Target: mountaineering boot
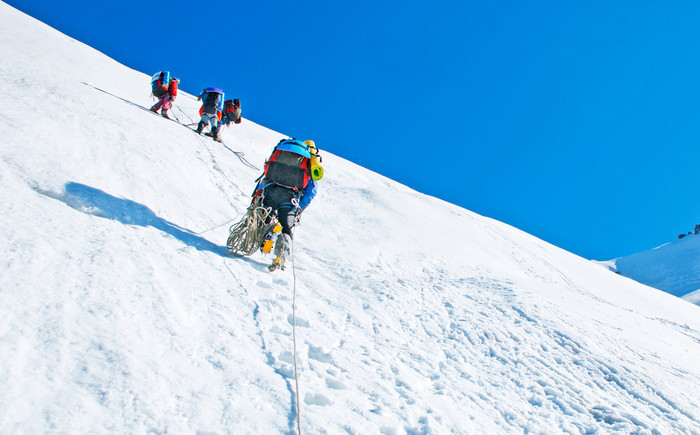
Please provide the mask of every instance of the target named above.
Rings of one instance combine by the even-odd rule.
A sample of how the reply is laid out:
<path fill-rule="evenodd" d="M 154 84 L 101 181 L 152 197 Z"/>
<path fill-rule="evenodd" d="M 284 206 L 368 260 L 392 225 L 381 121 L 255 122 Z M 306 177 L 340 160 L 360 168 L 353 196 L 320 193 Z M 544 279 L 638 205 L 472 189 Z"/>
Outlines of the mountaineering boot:
<path fill-rule="evenodd" d="M 280 269 L 284 270 L 285 268 L 284 264 L 286 259 L 290 254 L 290 248 L 292 239 L 290 233 L 286 233 L 283 231 L 279 233 L 275 242 L 274 250 L 274 254 L 276 257 L 274 261 L 268 268 L 271 272 L 275 270 Z"/>
<path fill-rule="evenodd" d="M 285 269 L 284 262 L 280 257 L 276 257 L 274 261 L 268 268 L 269 271 L 272 272 L 278 269 L 282 269 L 283 270 Z"/>
<path fill-rule="evenodd" d="M 196 133 L 201 134 L 205 124 L 204 122 L 200 121 L 198 124 L 196 131 Z"/>
<path fill-rule="evenodd" d="M 211 133 L 212 133 L 212 137 L 214 141 L 221 142 L 221 140 L 218 136 L 218 128 L 212 128 Z"/>
<path fill-rule="evenodd" d="M 157 113 L 157 108 L 156 110 L 155 106 L 151 107 L 149 110 L 152 112 Z"/>
<path fill-rule="evenodd" d="M 161 113 L 162 117 L 167 118 L 165 119 L 170 119 L 167 113 L 167 110 L 163 110 Z"/>

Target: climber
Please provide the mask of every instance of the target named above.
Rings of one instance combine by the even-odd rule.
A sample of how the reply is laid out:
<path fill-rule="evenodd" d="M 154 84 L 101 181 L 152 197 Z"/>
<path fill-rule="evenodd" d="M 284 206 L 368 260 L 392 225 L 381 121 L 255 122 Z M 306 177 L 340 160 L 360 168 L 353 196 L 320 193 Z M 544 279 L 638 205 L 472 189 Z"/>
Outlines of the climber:
<path fill-rule="evenodd" d="M 298 221 L 301 214 L 309 204 L 316 194 L 316 181 L 321 179 L 323 173 L 315 143 L 311 140 L 301 141 L 293 139 L 279 141 L 264 167 L 264 172 L 255 189 L 252 203 L 262 195 L 262 206 L 271 208 L 272 212 L 282 228 L 275 243 L 274 251 L 275 259 L 268 269 L 272 271 L 279 269 L 284 269 L 284 263 L 290 253 L 292 240 L 292 229 Z"/>
<path fill-rule="evenodd" d="M 221 141 L 221 131 L 224 125 L 228 126 L 232 122 L 236 124 L 241 124 L 241 106 L 240 99 L 236 99 L 230 100 L 225 100 L 221 120 L 218 127 L 217 132 L 218 138 L 214 140 Z"/>
<path fill-rule="evenodd" d="M 152 89 L 152 93 L 159 101 L 149 109 L 156 114 L 160 108 L 162 117 L 169 118 L 167 112 L 171 107 L 177 96 L 178 87 L 180 80 L 174 77 L 171 77 L 169 71 L 162 71 L 153 75 L 151 82 Z"/>
<path fill-rule="evenodd" d="M 224 93 L 222 89 L 216 88 L 205 88 L 196 100 L 202 101 L 202 106 L 199 111 L 201 118 L 198 124 L 196 131 L 200 135 L 208 122 L 211 126 L 211 133 L 214 140 L 218 140 L 218 129 L 222 114 L 224 98 Z"/>

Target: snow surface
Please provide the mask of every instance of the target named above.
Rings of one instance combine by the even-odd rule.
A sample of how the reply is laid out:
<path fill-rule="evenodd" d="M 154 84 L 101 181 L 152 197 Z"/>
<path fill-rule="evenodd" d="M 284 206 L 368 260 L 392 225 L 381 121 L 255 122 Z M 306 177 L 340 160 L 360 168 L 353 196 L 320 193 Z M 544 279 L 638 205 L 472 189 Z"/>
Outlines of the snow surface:
<path fill-rule="evenodd" d="M 252 169 L 234 151 L 259 168 L 281 135 L 247 120 L 223 132 L 226 147 L 200 137 L 178 124 L 148 113 L 150 71 L 136 72 L 0 3 L 0 230 L 4 243 L 0 248 L 0 433 L 294 433 L 298 417 L 304 433 L 406 434 L 481 433 L 700 433 L 700 307 L 627 279 L 509 226 L 420 193 L 328 153 L 324 153 L 325 179 L 297 230 L 294 267 L 268 274 L 269 257 L 233 258 L 224 255 L 229 225 L 243 216 L 258 170 Z M 296 288 L 296 303 L 300 409 L 293 375 L 292 298 Z M 199 106 L 191 95 L 180 95 L 174 112 L 183 122 L 191 120 Z"/>
<path fill-rule="evenodd" d="M 662 290 L 696 304 L 700 302 L 700 235 L 691 234 L 681 239 L 661 246 L 651 250 L 612 260 L 602 263 L 614 271 L 642 283 Z"/>

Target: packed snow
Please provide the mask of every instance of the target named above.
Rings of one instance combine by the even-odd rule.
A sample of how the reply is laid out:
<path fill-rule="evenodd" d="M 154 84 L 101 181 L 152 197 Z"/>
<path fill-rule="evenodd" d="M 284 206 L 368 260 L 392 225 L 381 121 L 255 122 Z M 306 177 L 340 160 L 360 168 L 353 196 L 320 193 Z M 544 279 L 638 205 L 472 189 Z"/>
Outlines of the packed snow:
<path fill-rule="evenodd" d="M 229 226 L 242 217 L 264 160 L 283 135 L 246 120 L 223 131 L 224 145 L 197 135 L 186 127 L 148 112 L 150 71 L 136 72 L 0 2 L 0 233 L 5 241 L 0 250 L 0 433 L 295 433 L 298 423 L 304 433 L 405 434 L 484 433 L 700 433 L 700 307 L 623 277 L 514 228 L 418 192 L 322 150 L 325 175 L 295 234 L 294 260 L 285 271 L 267 272 L 271 258 L 259 253 L 244 259 L 224 255 Z M 199 105 L 191 95 L 180 93 L 173 112 L 185 125 L 195 119 Z M 296 354 L 299 390 L 293 375 Z M 294 353 L 293 323 L 298 346 Z"/>

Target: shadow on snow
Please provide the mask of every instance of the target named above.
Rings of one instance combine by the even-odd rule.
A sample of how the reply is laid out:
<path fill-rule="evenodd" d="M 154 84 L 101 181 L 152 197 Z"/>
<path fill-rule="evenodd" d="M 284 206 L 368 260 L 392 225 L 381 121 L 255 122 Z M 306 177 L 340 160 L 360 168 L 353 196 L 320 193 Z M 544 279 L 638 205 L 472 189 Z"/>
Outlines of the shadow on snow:
<path fill-rule="evenodd" d="M 201 251 L 208 251 L 224 257 L 228 251 L 227 247 L 219 246 L 201 237 L 190 231 L 159 217 L 150 209 L 144 205 L 127 199 L 115 197 L 101 190 L 79 183 L 70 182 L 65 185 L 65 190 L 63 194 L 58 194 L 37 190 L 43 194 L 59 200 L 78 211 L 88 214 L 118 221 L 124 224 L 141 226 L 145 227 L 150 226 L 168 234 L 187 245 Z"/>

